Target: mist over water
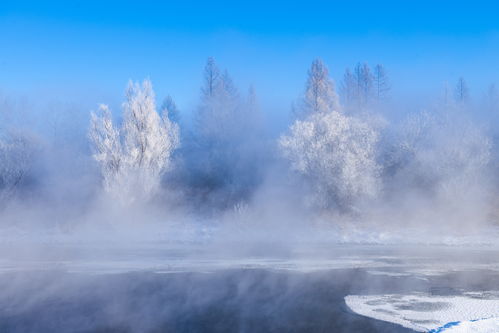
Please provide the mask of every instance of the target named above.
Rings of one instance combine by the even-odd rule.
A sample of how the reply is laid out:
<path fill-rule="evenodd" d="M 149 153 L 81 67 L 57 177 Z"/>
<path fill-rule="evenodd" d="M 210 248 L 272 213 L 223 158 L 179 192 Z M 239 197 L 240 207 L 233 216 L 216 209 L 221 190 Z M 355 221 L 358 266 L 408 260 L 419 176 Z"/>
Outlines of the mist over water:
<path fill-rule="evenodd" d="M 297 97 L 289 111 L 288 130 L 275 134 L 271 128 L 279 125 L 269 123 L 258 97 L 258 87 L 242 88 L 236 86 L 227 70 L 222 71 L 211 57 L 203 71 L 200 97 L 194 110 L 182 110 L 169 95 L 163 100 L 155 94 L 150 81 L 128 86 L 124 105 L 116 109 L 95 105 L 92 122 L 89 111 L 57 103 L 47 109 L 2 94 L 1 187 L 2 227 L 29 233 L 33 230 L 71 235 L 81 228 L 147 229 L 152 225 L 164 230 L 174 227 L 191 229 L 194 233 L 208 228 L 213 238 L 227 230 L 243 229 L 257 238 L 263 228 L 287 229 L 291 235 L 274 236 L 281 240 L 293 239 L 294 230 L 332 234 L 331 242 L 352 239 L 371 242 L 381 233 L 389 233 L 399 241 L 407 236 L 411 242 L 439 241 L 426 238 L 437 228 L 457 237 L 484 232 L 484 240 L 497 223 L 495 200 L 497 193 L 497 143 L 494 122 L 498 102 L 493 88 L 479 101 L 470 99 L 465 81 L 460 81 L 452 89 L 445 86 L 442 97 L 426 101 L 424 107 L 414 112 L 390 95 L 392 83 L 384 66 L 357 65 L 342 78 L 330 79 L 326 64 L 316 59 L 309 71 L 303 95 Z M 134 113 L 141 108 L 145 110 L 140 116 Z M 413 231 L 401 237 L 406 229 Z"/>

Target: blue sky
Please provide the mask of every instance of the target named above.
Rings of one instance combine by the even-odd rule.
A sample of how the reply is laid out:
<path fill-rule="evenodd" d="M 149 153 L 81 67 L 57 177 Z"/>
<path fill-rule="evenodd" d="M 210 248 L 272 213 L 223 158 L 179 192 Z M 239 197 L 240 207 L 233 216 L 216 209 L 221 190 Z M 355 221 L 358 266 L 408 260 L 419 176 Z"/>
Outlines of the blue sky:
<path fill-rule="evenodd" d="M 492 1 L 341 1 L 272 2 L 268 1 L 225 2 L 215 1 L 59 1 L 19 1 L 1 0 L 0 5 L 0 91 L 37 100 L 79 103 L 84 108 L 91 108 L 100 101 L 119 106 L 127 80 L 151 78 L 159 99 L 170 93 L 186 113 L 196 106 L 204 63 L 208 56 L 214 56 L 221 67 L 228 69 L 242 91 L 253 83 L 265 108 L 277 114 L 288 113 L 290 103 L 301 93 L 309 64 L 316 57 L 321 57 L 327 63 L 334 78 L 339 81 L 345 68 L 359 62 L 384 63 L 390 73 L 394 96 L 417 98 L 437 93 L 445 80 L 452 85 L 461 74 L 467 79 L 473 97 L 477 99 L 491 82 L 499 82 L 499 3 Z"/>

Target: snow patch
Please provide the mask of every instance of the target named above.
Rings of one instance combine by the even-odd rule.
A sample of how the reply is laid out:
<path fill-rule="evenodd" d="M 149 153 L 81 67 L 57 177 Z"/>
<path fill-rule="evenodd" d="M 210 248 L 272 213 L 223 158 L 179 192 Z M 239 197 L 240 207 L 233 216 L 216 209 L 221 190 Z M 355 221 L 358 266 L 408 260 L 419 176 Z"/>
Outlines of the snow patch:
<path fill-rule="evenodd" d="M 404 295 L 399 294 L 377 295 L 352 295 L 345 297 L 346 304 L 355 313 L 376 319 L 395 323 L 414 330 L 424 332 L 474 332 L 465 328 L 471 327 L 497 327 L 498 321 L 492 318 L 499 318 L 499 294 L 495 292 L 488 292 L 478 293 L 474 292 L 456 296 L 437 296 L 421 293 L 416 293 Z M 481 324 L 481 318 L 490 318 L 492 319 Z M 464 330 L 456 330 L 462 326 Z M 492 332 L 499 332 L 498 328 Z"/>

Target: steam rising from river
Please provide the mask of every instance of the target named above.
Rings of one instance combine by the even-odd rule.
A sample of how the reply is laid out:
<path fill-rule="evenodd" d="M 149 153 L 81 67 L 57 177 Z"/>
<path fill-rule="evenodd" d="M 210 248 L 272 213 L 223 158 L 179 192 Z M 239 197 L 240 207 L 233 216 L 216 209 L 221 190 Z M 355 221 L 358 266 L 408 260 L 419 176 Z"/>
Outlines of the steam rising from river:
<path fill-rule="evenodd" d="M 205 68 L 200 101 L 194 110 L 180 110 L 169 96 L 160 104 L 150 82 L 129 85 L 123 108 L 94 116 L 89 138 L 90 113 L 79 112 L 79 117 L 57 117 L 69 110 L 64 105 L 44 112 L 50 116 L 38 119 L 39 110 L 3 96 L 0 159 L 1 227 L 15 234 L 38 236 L 44 234 L 128 240 L 142 237 L 164 239 L 239 241 L 259 240 L 285 243 L 290 241 L 369 242 L 440 242 L 444 233 L 454 242 L 466 241 L 490 242 L 486 235 L 497 223 L 495 203 L 498 192 L 496 128 L 484 125 L 496 116 L 466 99 L 428 101 L 426 110 L 408 113 L 397 103 L 367 95 L 354 95 L 355 87 L 348 87 L 348 75 L 342 80 L 340 96 L 325 64 L 318 59 L 312 64 L 303 96 L 297 99 L 287 131 L 274 136 L 269 129 L 278 125 L 266 123 L 265 107 L 259 104 L 255 88 L 246 93 L 237 88 L 228 73 L 220 70 L 210 57 Z M 157 147 L 137 155 L 140 136 Z M 369 68 L 362 65 L 360 79 L 366 80 Z M 136 118 L 135 108 L 145 110 L 142 118 Z M 133 132 L 130 128 L 147 128 Z"/>

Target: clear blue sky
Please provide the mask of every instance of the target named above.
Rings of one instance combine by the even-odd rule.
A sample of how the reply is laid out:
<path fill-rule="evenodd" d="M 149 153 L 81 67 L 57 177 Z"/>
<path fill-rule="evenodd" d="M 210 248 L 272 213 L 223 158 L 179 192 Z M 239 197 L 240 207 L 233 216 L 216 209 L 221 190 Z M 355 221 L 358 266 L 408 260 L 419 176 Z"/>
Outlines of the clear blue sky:
<path fill-rule="evenodd" d="M 221 67 L 228 69 L 242 90 L 253 82 L 265 107 L 278 113 L 288 112 L 291 101 L 302 91 L 307 69 L 313 58 L 320 57 L 326 61 L 334 78 L 339 81 L 345 68 L 359 62 L 384 63 L 390 73 L 394 94 L 398 96 L 424 96 L 436 92 L 445 80 L 453 84 L 460 74 L 467 78 L 473 97 L 478 98 L 487 85 L 493 82 L 499 83 L 499 3 L 495 1 L 310 1 L 297 2 L 245 1 L 95 1 L 22 1 L 0 0 L 0 91 L 41 100 L 79 103 L 86 108 L 101 102 L 119 105 L 127 80 L 151 77 L 159 99 L 169 92 L 187 113 L 194 108 L 198 97 L 202 69 L 207 56 L 214 56 Z"/>

